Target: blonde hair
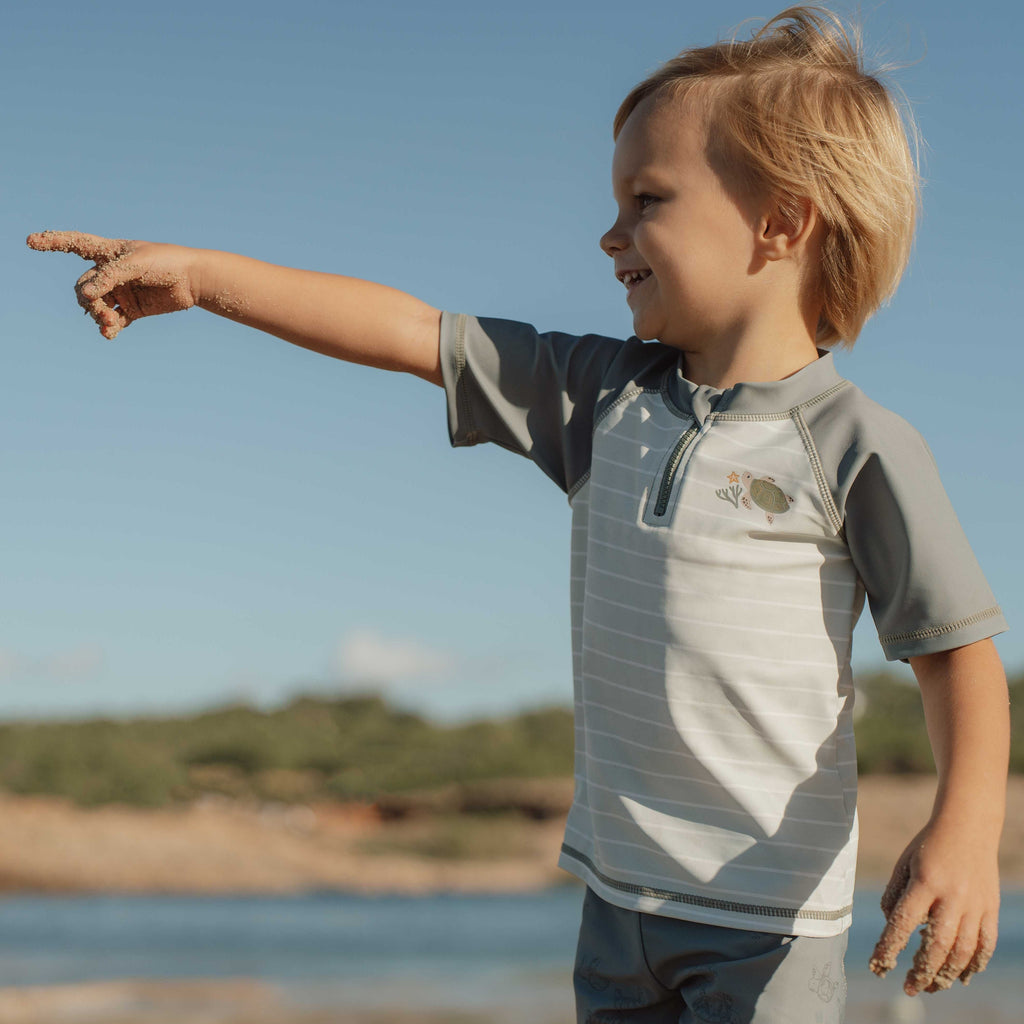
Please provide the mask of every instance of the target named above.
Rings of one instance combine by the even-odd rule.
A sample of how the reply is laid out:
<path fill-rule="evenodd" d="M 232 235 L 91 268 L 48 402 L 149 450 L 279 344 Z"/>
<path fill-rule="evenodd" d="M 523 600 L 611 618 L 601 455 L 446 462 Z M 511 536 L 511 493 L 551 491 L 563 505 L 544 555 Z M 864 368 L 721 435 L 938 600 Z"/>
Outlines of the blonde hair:
<path fill-rule="evenodd" d="M 902 111 L 885 84 L 862 68 L 860 36 L 846 30 L 837 15 L 820 7 L 796 6 L 779 13 L 748 41 L 733 40 L 683 51 L 634 88 L 620 106 L 614 121 L 615 139 L 635 106 L 650 95 L 682 99 L 696 88 L 706 110 L 708 162 L 727 179 L 772 198 L 784 215 L 796 215 L 809 199 L 824 226 L 815 289 L 822 304 L 816 339 L 821 343 L 853 343 L 867 318 L 894 293 L 909 258 L 919 203 L 920 180 L 908 136 L 916 142 L 917 134 L 910 111 Z"/>

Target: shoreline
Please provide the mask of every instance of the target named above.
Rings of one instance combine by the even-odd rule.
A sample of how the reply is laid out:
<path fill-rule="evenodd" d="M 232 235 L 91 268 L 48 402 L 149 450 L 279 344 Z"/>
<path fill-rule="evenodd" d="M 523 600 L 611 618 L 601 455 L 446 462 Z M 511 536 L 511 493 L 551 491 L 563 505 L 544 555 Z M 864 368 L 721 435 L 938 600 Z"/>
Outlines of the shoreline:
<path fill-rule="evenodd" d="M 564 826 L 562 813 L 537 821 L 518 815 L 457 815 L 413 814 L 399 820 L 386 820 L 374 806 L 345 804 L 247 806 L 226 800 L 207 800 L 183 807 L 151 810 L 109 805 L 85 810 L 58 798 L 0 795 L 0 812 L 5 824 L 0 840 L 0 893 L 281 894 L 320 890 L 372 894 L 485 893 L 531 892 L 571 881 L 555 864 Z M 895 860 L 929 815 L 936 782 L 933 776 L 867 776 L 860 780 L 858 882 L 865 886 L 884 886 Z M 1003 881 L 1008 888 L 1024 886 L 1024 775 L 1010 778 L 1007 816 L 1000 856 Z M 553 791 L 565 794 L 565 780 L 553 780 Z"/>

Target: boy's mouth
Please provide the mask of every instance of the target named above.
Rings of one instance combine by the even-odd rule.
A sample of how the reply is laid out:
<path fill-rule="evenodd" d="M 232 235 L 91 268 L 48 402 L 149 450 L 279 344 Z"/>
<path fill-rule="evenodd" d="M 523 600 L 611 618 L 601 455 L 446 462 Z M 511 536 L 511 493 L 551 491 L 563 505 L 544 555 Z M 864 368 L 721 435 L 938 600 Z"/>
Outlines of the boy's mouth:
<path fill-rule="evenodd" d="M 616 276 L 626 287 L 627 291 L 631 291 L 634 287 L 651 275 L 651 270 L 628 270 L 617 272 Z"/>

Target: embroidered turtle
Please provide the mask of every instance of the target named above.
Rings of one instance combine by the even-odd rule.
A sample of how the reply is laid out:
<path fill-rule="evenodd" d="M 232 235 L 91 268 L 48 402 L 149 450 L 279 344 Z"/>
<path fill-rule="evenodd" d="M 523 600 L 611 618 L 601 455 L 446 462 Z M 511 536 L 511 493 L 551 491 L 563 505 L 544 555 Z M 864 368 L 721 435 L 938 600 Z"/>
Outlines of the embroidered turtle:
<path fill-rule="evenodd" d="M 764 511 L 769 525 L 773 524 L 775 515 L 782 514 L 788 511 L 794 499 L 783 492 L 777 485 L 772 477 L 754 478 L 751 472 L 744 472 L 741 477 L 741 481 L 748 492 L 741 497 L 742 504 L 749 510 L 755 505 Z"/>

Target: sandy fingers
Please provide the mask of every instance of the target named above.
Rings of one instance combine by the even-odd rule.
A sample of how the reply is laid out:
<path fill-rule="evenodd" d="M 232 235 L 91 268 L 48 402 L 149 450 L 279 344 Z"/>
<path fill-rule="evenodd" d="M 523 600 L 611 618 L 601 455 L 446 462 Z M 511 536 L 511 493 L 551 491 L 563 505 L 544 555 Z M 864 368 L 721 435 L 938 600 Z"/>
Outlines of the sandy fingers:
<path fill-rule="evenodd" d="M 85 259 L 97 262 L 106 262 L 117 258 L 128 251 L 133 243 L 125 239 L 113 239 L 82 232 L 45 230 L 28 235 L 26 241 L 29 247 L 37 251 L 47 251 L 73 253 Z"/>

